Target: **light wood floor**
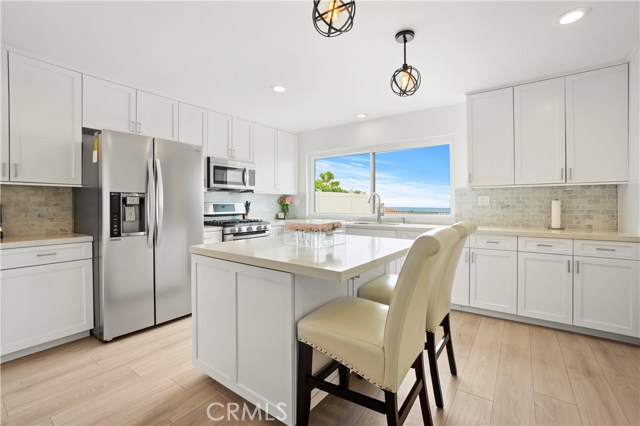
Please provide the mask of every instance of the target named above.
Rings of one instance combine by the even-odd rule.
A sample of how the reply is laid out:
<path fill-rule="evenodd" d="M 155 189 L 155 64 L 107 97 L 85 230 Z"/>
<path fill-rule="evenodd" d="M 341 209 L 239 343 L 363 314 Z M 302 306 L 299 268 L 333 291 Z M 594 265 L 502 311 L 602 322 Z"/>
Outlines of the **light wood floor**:
<path fill-rule="evenodd" d="M 445 353 L 439 361 L 445 404 L 444 410 L 436 410 L 430 391 L 434 421 L 440 425 L 498 424 L 504 425 L 563 424 L 640 424 L 640 348 L 620 343 L 460 312 L 452 312 L 452 331 L 459 373 L 457 377 L 450 376 Z M 279 422 L 260 420 L 237 422 L 224 420 L 216 423 L 207 417 L 207 407 L 213 402 L 242 404 L 243 400 L 197 370 L 191 363 L 191 319 L 187 318 L 103 344 L 91 337 L 24 358 L 3 364 L 1 368 L 2 425 L 210 425 L 214 424 L 273 425 Z M 384 425 L 384 416 L 330 396 L 321 402 L 311 413 L 311 425 Z M 381 392 L 366 382 L 353 378 L 352 387 L 369 394 L 381 396 Z M 407 421 L 409 425 L 422 424 L 417 402 Z M 406 380 L 400 392 L 405 395 L 411 385 L 411 380 Z M 221 413 L 219 409 L 211 414 L 216 417 Z"/>

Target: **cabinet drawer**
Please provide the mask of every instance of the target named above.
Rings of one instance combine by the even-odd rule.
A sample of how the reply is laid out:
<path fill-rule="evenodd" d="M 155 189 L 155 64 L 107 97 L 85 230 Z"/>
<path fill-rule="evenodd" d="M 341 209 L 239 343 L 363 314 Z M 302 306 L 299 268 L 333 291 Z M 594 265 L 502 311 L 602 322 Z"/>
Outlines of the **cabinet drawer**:
<path fill-rule="evenodd" d="M 5 249 L 1 251 L 2 261 L 2 270 L 17 268 L 21 267 L 42 265 L 77 260 L 88 259 L 92 259 L 92 243 L 88 242 L 84 243 L 77 243 L 10 249 Z"/>
<path fill-rule="evenodd" d="M 632 260 L 640 260 L 640 244 L 636 243 L 620 242 L 604 241 L 574 240 L 574 255 L 579 256 L 584 256 L 606 258 L 612 258 Z"/>
<path fill-rule="evenodd" d="M 573 249 L 572 240 L 568 239 L 535 238 L 523 237 L 518 238 L 518 251 L 525 252 L 532 252 L 556 254 L 572 255 Z"/>
<path fill-rule="evenodd" d="M 517 237 L 509 236 L 493 236 L 473 235 L 470 240 L 471 240 L 470 246 L 473 248 L 482 248 L 504 250 L 517 250 Z"/>

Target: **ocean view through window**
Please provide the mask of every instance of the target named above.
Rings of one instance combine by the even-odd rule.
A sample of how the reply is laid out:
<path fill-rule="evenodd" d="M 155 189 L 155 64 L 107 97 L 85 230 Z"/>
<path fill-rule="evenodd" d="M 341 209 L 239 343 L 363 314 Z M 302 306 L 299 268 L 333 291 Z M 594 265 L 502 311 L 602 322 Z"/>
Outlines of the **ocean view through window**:
<path fill-rule="evenodd" d="M 450 144 L 437 145 L 405 149 L 377 151 L 314 159 L 314 181 L 315 195 L 314 212 L 336 214 L 372 214 L 372 206 L 367 202 L 371 193 L 375 191 L 381 196 L 385 215 L 399 215 L 403 216 L 416 215 L 451 215 L 451 189 Z"/>

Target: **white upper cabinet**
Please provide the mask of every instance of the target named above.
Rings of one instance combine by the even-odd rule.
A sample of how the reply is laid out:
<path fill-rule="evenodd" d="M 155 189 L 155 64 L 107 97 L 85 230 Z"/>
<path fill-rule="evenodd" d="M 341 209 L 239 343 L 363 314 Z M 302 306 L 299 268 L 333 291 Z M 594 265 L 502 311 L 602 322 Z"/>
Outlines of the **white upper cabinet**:
<path fill-rule="evenodd" d="M 136 133 L 136 89 L 86 75 L 83 75 L 83 127 L 100 130 L 105 129 Z"/>
<path fill-rule="evenodd" d="M 284 193 L 298 193 L 297 180 L 297 157 L 298 149 L 297 136 L 280 130 L 277 132 L 276 175 L 276 191 Z"/>
<path fill-rule="evenodd" d="M 9 124 L 10 138 L 11 181 L 68 185 L 81 185 L 81 179 L 82 79 L 81 74 L 10 52 L 9 56 L 10 74 Z"/>
<path fill-rule="evenodd" d="M 207 110 L 186 104 L 179 103 L 179 126 L 178 124 L 179 141 L 199 146 L 205 146 L 207 139 Z"/>
<path fill-rule="evenodd" d="M 256 183 L 255 192 L 260 193 L 274 193 L 277 191 L 276 184 L 276 155 L 277 133 L 276 129 L 254 123 L 254 144 L 256 164 Z"/>
<path fill-rule="evenodd" d="M 245 120 L 234 117 L 232 123 L 232 158 L 237 161 L 254 162 L 253 133 L 253 123 Z"/>
<path fill-rule="evenodd" d="M 1 100 L 0 112 L 1 116 L 0 152 L 0 181 L 9 181 L 9 110 L 8 91 L 9 87 L 8 76 L 8 61 L 7 52 L 4 50 L 0 50 L 1 57 L 1 68 L 0 72 L 1 82 L 0 92 Z"/>
<path fill-rule="evenodd" d="M 164 97 L 141 91 L 137 91 L 137 129 L 138 133 L 145 135 L 164 139 L 178 141 L 178 102 Z"/>
<path fill-rule="evenodd" d="M 468 151 L 469 163 L 469 186 L 511 185 L 514 183 L 514 166 L 513 161 L 514 155 L 513 120 L 513 88 L 508 88 L 471 95 L 467 98 Z"/>
<path fill-rule="evenodd" d="M 566 121 L 567 163 L 568 171 L 567 182 L 572 183 L 612 182 L 628 180 L 628 64 L 623 64 L 618 66 L 577 74 L 566 77 Z"/>
<path fill-rule="evenodd" d="M 515 184 L 540 184 L 565 183 L 565 78 L 557 78 L 514 87 L 515 158 Z"/>
<path fill-rule="evenodd" d="M 207 116 L 208 123 L 207 130 L 208 128 L 206 155 L 209 156 L 219 158 L 231 158 L 231 117 L 227 115 L 217 113 L 209 110 Z"/>

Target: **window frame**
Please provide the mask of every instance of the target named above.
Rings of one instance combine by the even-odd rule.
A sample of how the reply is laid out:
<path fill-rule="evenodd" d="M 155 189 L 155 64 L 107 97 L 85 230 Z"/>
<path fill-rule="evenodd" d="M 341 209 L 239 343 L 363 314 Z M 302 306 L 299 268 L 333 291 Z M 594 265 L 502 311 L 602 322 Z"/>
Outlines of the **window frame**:
<path fill-rule="evenodd" d="M 359 220 L 376 221 L 376 214 L 372 212 L 368 215 L 344 213 L 315 213 L 315 161 L 326 158 L 360 154 L 370 154 L 370 190 L 375 184 L 375 153 L 395 151 L 443 145 L 449 145 L 449 174 L 451 205 L 449 214 L 419 214 L 393 215 L 398 221 L 405 217 L 406 223 L 423 223 L 446 224 L 453 223 L 455 218 L 454 178 L 455 174 L 454 165 L 454 135 L 441 135 L 443 136 L 425 137 L 396 142 L 368 145 L 361 145 L 353 147 L 311 152 L 307 153 L 306 177 L 305 175 L 307 193 L 306 208 L 308 217 L 317 218 L 341 218 L 349 220 Z"/>

